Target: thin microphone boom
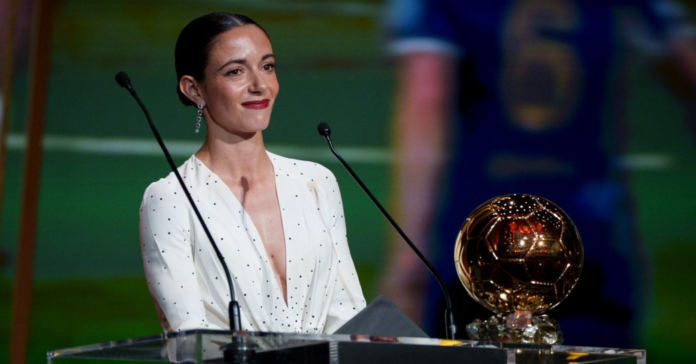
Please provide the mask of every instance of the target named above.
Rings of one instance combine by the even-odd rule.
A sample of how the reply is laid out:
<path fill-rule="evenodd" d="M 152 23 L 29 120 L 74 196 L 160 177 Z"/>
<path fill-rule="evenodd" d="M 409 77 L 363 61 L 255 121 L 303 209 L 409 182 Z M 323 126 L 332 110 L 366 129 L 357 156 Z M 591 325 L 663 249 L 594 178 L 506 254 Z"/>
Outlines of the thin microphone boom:
<path fill-rule="evenodd" d="M 445 322 L 446 320 L 446 335 L 448 339 L 454 340 L 457 329 L 453 317 L 451 299 L 448 291 L 440 275 L 420 251 L 412 242 L 405 233 L 366 186 L 343 158 L 336 151 L 330 138 L 331 130 L 327 123 L 323 122 L 318 125 L 318 131 L 320 135 L 326 139 L 332 152 L 377 207 L 380 211 L 421 260 L 436 279 L 440 286 L 445 297 L 446 303 Z"/>
<path fill-rule="evenodd" d="M 217 256 L 223 267 L 228 282 L 230 293 L 230 302 L 228 307 L 230 320 L 230 327 L 232 331 L 241 331 L 241 319 L 239 305 L 236 299 L 233 282 L 227 265 L 204 220 L 192 198 L 174 162 L 153 122 L 147 109 L 133 88 L 130 79 L 126 73 L 122 71 L 115 76 L 116 80 L 120 86 L 126 88 L 138 103 L 145 114 L 152 131 L 164 154 L 171 168 L 179 182 L 197 217 L 202 226 L 207 237 L 211 243 Z"/>

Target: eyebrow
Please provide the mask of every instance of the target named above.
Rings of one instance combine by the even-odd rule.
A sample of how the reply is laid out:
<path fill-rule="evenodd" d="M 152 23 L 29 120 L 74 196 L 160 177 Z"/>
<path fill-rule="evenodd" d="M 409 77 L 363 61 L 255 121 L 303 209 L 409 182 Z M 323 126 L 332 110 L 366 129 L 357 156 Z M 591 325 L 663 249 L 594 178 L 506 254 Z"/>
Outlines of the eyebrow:
<path fill-rule="evenodd" d="M 220 67 L 219 67 L 218 71 L 220 71 L 226 67 L 231 64 L 240 64 L 245 65 L 247 64 L 247 60 L 243 58 L 239 59 L 234 59 L 227 62 Z M 264 55 L 261 60 L 263 61 L 269 58 L 275 58 L 275 56 L 271 53 Z"/>

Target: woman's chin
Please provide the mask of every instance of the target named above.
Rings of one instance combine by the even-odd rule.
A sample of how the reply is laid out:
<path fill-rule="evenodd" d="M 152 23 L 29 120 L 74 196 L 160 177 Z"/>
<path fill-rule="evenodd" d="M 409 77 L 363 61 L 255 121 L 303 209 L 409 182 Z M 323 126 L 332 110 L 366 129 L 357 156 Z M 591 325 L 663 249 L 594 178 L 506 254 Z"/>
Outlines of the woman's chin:
<path fill-rule="evenodd" d="M 224 126 L 220 125 L 214 128 L 212 128 L 207 132 L 217 134 L 215 136 L 221 139 L 226 139 L 229 137 L 235 138 L 250 139 L 266 129 L 269 125 L 269 121 L 259 121 L 257 122 L 248 122 L 243 125 L 239 125 L 231 126 L 232 125 Z"/>

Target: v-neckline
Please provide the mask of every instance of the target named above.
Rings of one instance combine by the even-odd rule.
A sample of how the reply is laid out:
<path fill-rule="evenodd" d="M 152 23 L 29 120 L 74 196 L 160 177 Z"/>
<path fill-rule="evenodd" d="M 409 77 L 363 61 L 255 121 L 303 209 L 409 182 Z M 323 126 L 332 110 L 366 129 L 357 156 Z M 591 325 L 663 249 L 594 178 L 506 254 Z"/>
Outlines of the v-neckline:
<path fill-rule="evenodd" d="M 275 276 L 277 274 L 270 263 L 270 260 L 263 241 L 253 220 L 237 197 L 226 183 L 202 161 L 194 155 L 192 157 L 200 167 L 205 169 L 207 173 L 222 182 L 223 188 L 231 197 L 232 201 L 235 202 L 242 213 L 242 220 L 244 224 L 250 226 L 254 235 L 258 237 L 258 241 L 250 237 L 251 242 L 263 255 L 263 260 L 270 270 Z M 278 181 L 279 177 L 273 155 L 266 151 L 273 167 L 276 200 L 277 200 L 283 233 L 284 239 L 289 235 L 284 222 L 281 204 L 281 194 L 279 190 L 279 185 Z M 285 296 L 281 301 L 287 310 L 289 307 L 287 301 L 289 298 L 287 281 L 289 266 L 289 259 L 287 245 L 287 241 L 284 241 L 285 253 L 285 286 L 286 284 Z M 277 279 L 273 279 L 275 287 L 279 292 L 284 293 Z"/>

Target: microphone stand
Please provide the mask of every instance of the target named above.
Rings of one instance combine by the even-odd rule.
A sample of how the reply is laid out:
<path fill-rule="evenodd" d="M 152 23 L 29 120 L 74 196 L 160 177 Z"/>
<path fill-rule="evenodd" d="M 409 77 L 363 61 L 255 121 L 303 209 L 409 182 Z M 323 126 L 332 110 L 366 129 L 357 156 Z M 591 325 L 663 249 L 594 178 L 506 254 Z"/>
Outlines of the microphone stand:
<path fill-rule="evenodd" d="M 239 305 L 236 299 L 233 282 L 226 262 L 210 232 L 182 178 L 172 158 L 152 120 L 148 110 L 133 88 L 130 79 L 126 73 L 122 71 L 115 75 L 116 80 L 120 86 L 126 88 L 137 102 L 145 114 L 151 129 L 167 160 L 186 196 L 216 254 L 219 261 L 221 262 L 227 279 L 230 292 L 230 301 L 228 307 L 228 313 L 232 332 L 236 332 L 241 331 L 241 318 Z M 246 343 L 242 338 L 233 335 L 232 342 L 224 347 L 224 357 L 226 362 L 231 363 L 247 363 L 255 357 L 255 344 L 251 343 Z"/>
<path fill-rule="evenodd" d="M 427 268 L 436 279 L 442 290 L 446 301 L 445 319 L 446 327 L 446 338 L 454 340 L 457 329 L 453 317 L 453 313 L 451 299 L 443 280 L 437 271 L 420 251 L 412 242 L 405 233 L 395 221 L 348 164 L 339 154 L 335 149 L 330 137 L 331 129 L 327 123 L 323 122 L 318 125 L 318 131 L 321 136 L 325 138 L 332 152 L 377 207 L 384 216 L 411 248 L 426 266 Z"/>

